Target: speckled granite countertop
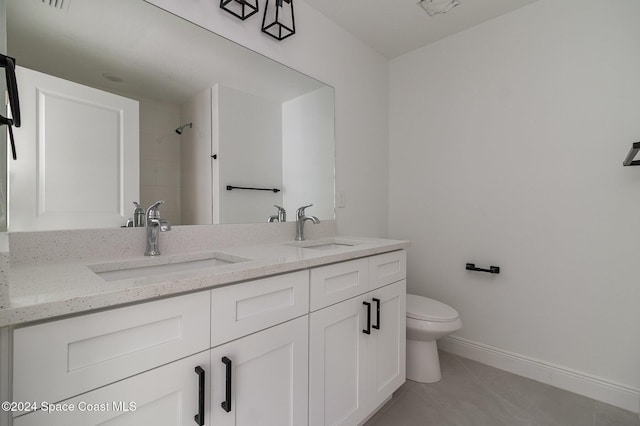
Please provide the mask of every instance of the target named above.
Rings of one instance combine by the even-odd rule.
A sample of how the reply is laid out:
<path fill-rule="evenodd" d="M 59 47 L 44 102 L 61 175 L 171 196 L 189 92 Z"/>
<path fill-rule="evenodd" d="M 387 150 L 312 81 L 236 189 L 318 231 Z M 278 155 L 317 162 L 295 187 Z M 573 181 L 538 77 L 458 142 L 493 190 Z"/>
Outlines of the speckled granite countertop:
<path fill-rule="evenodd" d="M 110 259 L 104 262 L 93 261 L 78 261 L 15 266 L 9 269 L 10 299 L 7 308 L 0 310 L 0 327 L 14 325 L 125 304 L 145 301 L 160 297 L 201 290 L 248 280 L 391 251 L 410 247 L 406 241 L 341 236 L 300 242 L 282 242 L 267 244 L 236 246 L 225 249 L 182 253 L 150 258 L 142 256 L 123 259 Z M 150 265 L 194 261 L 215 257 L 230 261 L 242 261 L 188 271 L 105 281 L 97 272 L 145 267 Z M 350 244 L 318 250 L 303 247 L 324 243 L 343 243 Z"/>

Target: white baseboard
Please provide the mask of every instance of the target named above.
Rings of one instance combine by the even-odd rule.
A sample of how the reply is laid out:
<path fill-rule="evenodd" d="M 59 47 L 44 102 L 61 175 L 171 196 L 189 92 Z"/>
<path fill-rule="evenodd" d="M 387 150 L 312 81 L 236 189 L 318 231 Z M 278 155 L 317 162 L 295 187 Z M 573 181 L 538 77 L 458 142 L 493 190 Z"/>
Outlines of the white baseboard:
<path fill-rule="evenodd" d="M 452 336 L 448 336 L 438 341 L 439 349 L 506 371 L 544 383 L 612 405 L 636 413 L 640 413 L 640 390 L 628 386 L 613 382 L 578 371 L 555 365 L 514 353 L 495 347 Z"/>

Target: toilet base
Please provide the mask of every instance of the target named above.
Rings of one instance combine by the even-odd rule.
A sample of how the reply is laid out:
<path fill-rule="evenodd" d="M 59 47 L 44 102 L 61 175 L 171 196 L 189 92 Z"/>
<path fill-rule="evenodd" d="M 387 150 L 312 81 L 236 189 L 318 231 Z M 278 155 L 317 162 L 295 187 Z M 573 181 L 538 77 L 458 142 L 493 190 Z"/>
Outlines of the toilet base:
<path fill-rule="evenodd" d="M 406 364 L 406 375 L 408 380 L 424 383 L 434 383 L 441 380 L 441 372 L 439 359 L 436 341 L 406 340 L 406 355 L 407 359 Z"/>

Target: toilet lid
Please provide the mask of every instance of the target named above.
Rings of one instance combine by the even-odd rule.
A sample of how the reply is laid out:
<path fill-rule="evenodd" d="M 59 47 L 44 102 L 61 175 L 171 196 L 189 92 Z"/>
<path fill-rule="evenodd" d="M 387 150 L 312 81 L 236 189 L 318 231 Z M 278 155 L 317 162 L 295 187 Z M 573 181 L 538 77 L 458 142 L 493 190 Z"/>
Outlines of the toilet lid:
<path fill-rule="evenodd" d="M 451 307 L 439 301 L 418 295 L 407 294 L 406 299 L 406 307 L 407 317 L 420 320 L 424 320 L 440 322 L 451 321 L 455 320 L 459 315 L 457 311 Z"/>

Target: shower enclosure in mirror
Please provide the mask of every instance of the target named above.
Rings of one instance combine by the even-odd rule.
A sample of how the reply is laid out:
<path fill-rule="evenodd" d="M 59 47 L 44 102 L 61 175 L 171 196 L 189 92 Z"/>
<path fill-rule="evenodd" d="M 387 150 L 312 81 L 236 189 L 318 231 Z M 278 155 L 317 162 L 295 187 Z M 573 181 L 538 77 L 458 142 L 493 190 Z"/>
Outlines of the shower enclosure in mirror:
<path fill-rule="evenodd" d="M 22 127 L 15 137 L 24 154 L 9 168 L 9 231 L 111 227 L 124 225 L 138 200 L 144 207 L 163 198 L 162 215 L 174 225 L 265 222 L 278 211 L 273 205 L 284 206 L 292 218 L 296 208 L 313 202 L 312 214 L 322 219 L 334 219 L 334 89 L 141 0 L 74 0 L 61 10 L 39 1 L 7 0 L 7 50 L 26 74 L 44 75 L 48 83 L 24 83 L 20 98 L 28 96 L 29 111 L 23 111 Z M 279 191 L 227 190 L 227 186 L 277 189 Z M 124 113 L 134 103 L 137 114 Z"/>

